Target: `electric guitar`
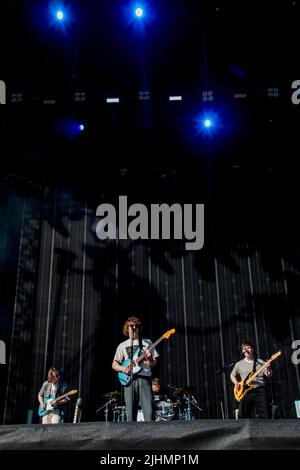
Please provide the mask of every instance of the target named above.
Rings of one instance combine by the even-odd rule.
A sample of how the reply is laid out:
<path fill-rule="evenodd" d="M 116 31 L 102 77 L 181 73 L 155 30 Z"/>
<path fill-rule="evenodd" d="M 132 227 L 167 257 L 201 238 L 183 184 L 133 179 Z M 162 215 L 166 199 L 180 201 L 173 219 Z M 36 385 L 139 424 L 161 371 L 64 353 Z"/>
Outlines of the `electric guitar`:
<path fill-rule="evenodd" d="M 241 386 L 238 390 L 236 386 L 234 388 L 234 394 L 235 398 L 237 401 L 241 401 L 245 396 L 254 386 L 252 383 L 255 378 L 266 368 L 270 365 L 268 364 L 273 361 L 281 355 L 281 351 L 279 351 L 273 355 L 272 356 L 269 360 L 256 371 L 254 373 L 253 371 L 249 373 L 243 381 L 239 382 Z"/>
<path fill-rule="evenodd" d="M 38 411 L 38 415 L 42 417 L 46 415 L 53 410 L 56 404 L 57 403 L 62 400 L 66 397 L 70 395 L 76 394 L 79 391 L 75 390 L 72 390 L 68 392 L 56 398 L 55 399 L 55 395 L 51 395 L 50 397 L 44 397 L 43 400 L 46 405 L 46 409 L 43 409 L 40 404 Z"/>
<path fill-rule="evenodd" d="M 132 361 L 129 359 L 124 360 L 121 365 L 126 367 L 130 364 L 131 371 L 130 375 L 123 372 L 118 372 L 118 378 L 122 385 L 129 385 L 131 381 L 131 376 L 138 373 L 141 369 L 140 363 L 145 359 L 145 351 L 139 356 L 140 348 L 134 353 Z M 150 353 L 163 339 L 169 339 L 170 336 L 175 333 L 176 329 L 171 329 L 164 334 L 156 341 L 152 345 L 149 349 Z"/>

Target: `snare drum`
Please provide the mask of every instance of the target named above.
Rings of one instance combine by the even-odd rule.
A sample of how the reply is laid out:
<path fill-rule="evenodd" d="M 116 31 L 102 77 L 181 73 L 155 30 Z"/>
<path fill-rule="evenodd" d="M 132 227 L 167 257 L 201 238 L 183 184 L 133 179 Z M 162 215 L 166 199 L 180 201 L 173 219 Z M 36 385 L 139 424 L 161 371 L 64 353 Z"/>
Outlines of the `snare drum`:
<path fill-rule="evenodd" d="M 170 399 L 166 401 L 160 401 L 156 403 L 155 420 L 158 421 L 168 421 L 174 418 L 175 412 L 173 404 Z"/>

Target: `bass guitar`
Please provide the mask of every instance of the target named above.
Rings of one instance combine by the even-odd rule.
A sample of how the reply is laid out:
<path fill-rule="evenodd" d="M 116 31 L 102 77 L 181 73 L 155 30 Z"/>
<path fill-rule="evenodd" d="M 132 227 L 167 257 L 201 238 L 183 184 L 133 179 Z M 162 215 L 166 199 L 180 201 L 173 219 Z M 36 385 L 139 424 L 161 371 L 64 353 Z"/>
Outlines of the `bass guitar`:
<path fill-rule="evenodd" d="M 131 374 L 127 374 L 123 372 L 118 372 L 118 378 L 122 385 L 129 385 L 131 381 L 131 377 L 136 374 L 141 370 L 141 366 L 139 365 L 145 358 L 145 352 L 139 355 L 141 349 L 138 349 L 134 354 L 132 360 L 128 359 L 124 360 L 121 365 L 126 367 L 130 364 Z M 171 329 L 164 334 L 156 341 L 152 345 L 149 349 L 150 353 L 163 339 L 169 339 L 170 336 L 175 333 L 176 329 Z"/>
<path fill-rule="evenodd" d="M 234 390 L 234 394 L 235 398 L 237 401 L 241 401 L 245 396 L 254 386 L 252 382 L 263 370 L 269 366 L 269 363 L 273 361 L 281 355 L 281 351 L 279 351 L 273 355 L 272 356 L 269 360 L 256 371 L 254 373 L 253 371 L 249 373 L 243 381 L 239 382 L 240 388 L 239 386 L 239 390 L 235 385 Z"/>
<path fill-rule="evenodd" d="M 42 417 L 46 415 L 54 409 L 56 404 L 57 403 L 65 398 L 70 395 L 76 394 L 79 391 L 75 390 L 72 390 L 68 392 L 56 398 L 55 399 L 55 395 L 51 395 L 50 397 L 44 397 L 43 400 L 46 405 L 46 409 L 43 409 L 41 405 L 39 407 L 38 411 L 38 415 Z"/>

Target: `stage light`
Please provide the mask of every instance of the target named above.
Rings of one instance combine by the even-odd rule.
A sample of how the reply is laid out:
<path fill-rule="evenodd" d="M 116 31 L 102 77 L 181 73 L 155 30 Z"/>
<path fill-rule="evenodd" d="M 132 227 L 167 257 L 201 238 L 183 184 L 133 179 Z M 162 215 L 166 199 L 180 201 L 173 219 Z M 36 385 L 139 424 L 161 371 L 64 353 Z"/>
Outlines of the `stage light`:
<path fill-rule="evenodd" d="M 234 93 L 233 97 L 236 99 L 246 99 L 248 95 L 246 94 L 248 93 Z"/>
<path fill-rule="evenodd" d="M 268 97 L 276 98 L 280 96 L 280 91 L 278 87 L 270 87 L 267 89 L 267 93 Z"/>
<path fill-rule="evenodd" d="M 196 133 L 198 134 L 202 134 L 206 136 L 210 137 L 214 135 L 219 132 L 222 126 L 221 125 L 220 120 L 218 115 L 215 111 L 211 110 L 207 110 L 209 111 L 204 111 L 198 115 L 195 121 Z"/>
<path fill-rule="evenodd" d="M 55 132 L 64 138 L 73 140 L 74 139 L 78 138 L 83 134 L 87 127 L 87 124 L 71 116 L 65 116 L 58 119 L 58 120 L 54 126 Z"/>
<path fill-rule="evenodd" d="M 212 127 L 213 123 L 211 120 L 212 119 L 205 119 L 203 123 L 203 124 L 205 128 L 209 128 Z"/>
<path fill-rule="evenodd" d="M 61 0 L 55 0 L 50 2 L 48 6 L 49 18 L 49 26 L 64 33 L 66 33 L 70 26 L 70 25 L 74 20 L 72 12 L 72 8 L 68 3 L 68 5 Z"/>
<path fill-rule="evenodd" d="M 156 18 L 155 9 L 149 0 L 130 0 L 127 4 L 122 7 L 124 18 L 126 23 L 128 27 L 130 27 L 135 34 L 144 35 L 153 22 Z"/>
<path fill-rule="evenodd" d="M 182 101 L 182 96 L 178 95 L 174 96 L 169 96 L 169 101 Z"/>
<path fill-rule="evenodd" d="M 110 104 L 113 103 L 119 103 L 120 101 L 121 100 L 117 97 L 112 97 L 110 98 L 106 98 L 106 103 Z"/>
<path fill-rule="evenodd" d="M 134 13 L 135 17 L 139 20 L 143 18 L 144 16 L 144 9 L 140 6 L 136 6 L 134 9 Z"/>
<path fill-rule="evenodd" d="M 62 10 L 58 10 L 56 13 L 56 17 L 58 21 L 62 21 L 64 18 L 64 12 Z"/>
<path fill-rule="evenodd" d="M 86 102 L 86 92 L 82 91 L 76 91 L 74 94 L 74 100 L 76 103 L 81 102 Z"/>
<path fill-rule="evenodd" d="M 213 91 L 211 90 L 207 90 L 202 92 L 202 101 L 205 102 L 210 102 L 214 100 L 214 98 Z"/>
<path fill-rule="evenodd" d="M 11 103 L 14 104 L 18 104 L 23 103 L 23 93 L 12 93 L 11 96 Z"/>
<path fill-rule="evenodd" d="M 138 97 L 139 101 L 149 101 L 150 99 L 150 91 L 144 91 L 140 90 L 138 93 Z"/>

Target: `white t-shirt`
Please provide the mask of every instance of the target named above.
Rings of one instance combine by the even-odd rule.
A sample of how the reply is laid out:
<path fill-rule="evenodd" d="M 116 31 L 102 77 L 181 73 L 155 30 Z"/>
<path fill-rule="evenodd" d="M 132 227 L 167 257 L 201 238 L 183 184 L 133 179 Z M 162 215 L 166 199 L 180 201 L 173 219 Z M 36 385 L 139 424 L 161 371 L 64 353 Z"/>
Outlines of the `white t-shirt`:
<path fill-rule="evenodd" d="M 244 358 L 240 361 L 236 363 L 232 371 L 233 376 L 239 375 L 242 381 L 244 381 L 248 374 L 253 371 L 253 360 L 248 360 Z M 258 387 L 259 386 L 265 386 L 265 382 L 264 377 L 265 371 L 262 371 L 253 381 L 254 388 Z M 256 362 L 255 367 L 255 371 L 259 369 L 265 362 L 261 359 L 257 359 Z"/>
<path fill-rule="evenodd" d="M 131 339 L 127 339 L 127 340 L 119 344 L 114 357 L 114 360 L 121 364 L 125 360 L 129 359 L 131 352 Z M 139 365 L 141 366 L 141 370 L 139 371 L 137 375 L 150 377 L 152 373 L 150 365 L 146 365 L 143 361 Z M 142 350 L 150 349 L 153 343 L 148 339 L 142 338 Z M 134 358 L 138 357 L 135 355 L 139 350 L 139 339 L 133 339 L 133 350 Z M 159 355 L 154 347 L 151 351 L 153 358 L 157 358 Z"/>

